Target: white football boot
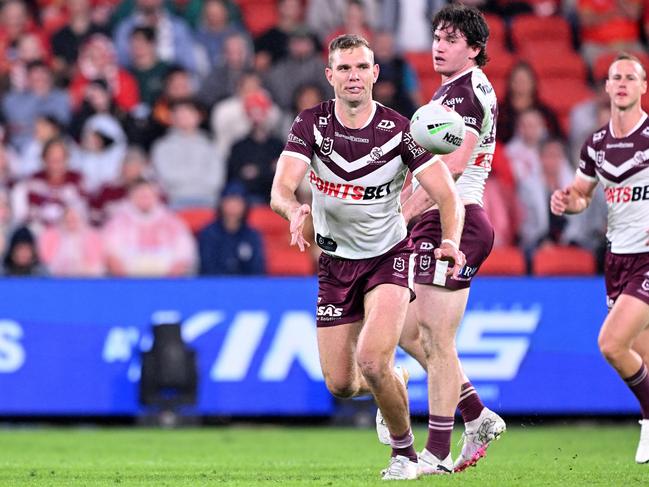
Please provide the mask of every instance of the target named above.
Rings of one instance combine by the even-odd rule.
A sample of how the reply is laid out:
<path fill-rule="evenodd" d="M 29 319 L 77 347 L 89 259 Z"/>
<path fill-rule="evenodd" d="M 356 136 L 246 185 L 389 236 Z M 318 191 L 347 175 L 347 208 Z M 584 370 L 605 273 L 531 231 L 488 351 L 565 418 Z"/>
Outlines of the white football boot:
<path fill-rule="evenodd" d="M 418 469 L 419 475 L 438 475 L 451 474 L 453 471 L 453 462 L 450 452 L 446 458 L 442 460 L 437 458 L 435 455 L 425 449 L 420 453 L 418 455 Z"/>
<path fill-rule="evenodd" d="M 649 463 L 649 419 L 644 419 L 639 421 L 641 427 L 641 431 L 640 438 L 635 457 L 635 463 L 642 464 Z"/>
<path fill-rule="evenodd" d="M 376 418 L 376 429 L 378 438 L 381 443 L 389 446 L 391 442 L 390 435 L 387 425 L 380 410 L 381 409 L 377 409 Z M 402 383 L 406 388 L 409 378 L 409 373 L 405 368 L 400 366 L 395 366 L 395 372 L 397 377 Z"/>
<path fill-rule="evenodd" d="M 454 465 L 454 471 L 458 472 L 462 471 L 471 466 L 475 466 L 478 461 L 486 455 L 486 451 L 490 443 L 494 440 L 499 438 L 506 430 L 506 425 L 503 419 L 499 415 L 485 407 L 478 418 L 465 424 L 465 431 L 463 434 L 463 444 L 461 452 Z"/>
<path fill-rule="evenodd" d="M 382 480 L 413 480 L 418 478 L 418 464 L 412 461 L 406 456 L 398 455 L 391 458 L 387 469 L 382 471 Z"/>

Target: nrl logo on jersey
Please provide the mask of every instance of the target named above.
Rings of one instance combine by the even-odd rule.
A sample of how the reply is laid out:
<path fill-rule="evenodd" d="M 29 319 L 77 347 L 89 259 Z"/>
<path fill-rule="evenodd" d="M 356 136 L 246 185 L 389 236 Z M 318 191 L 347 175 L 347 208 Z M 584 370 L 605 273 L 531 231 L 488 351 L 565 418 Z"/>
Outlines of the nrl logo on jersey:
<path fill-rule="evenodd" d="M 605 152 L 603 151 L 597 151 L 596 158 L 596 165 L 597 167 L 601 167 L 603 165 L 605 158 Z"/>
<path fill-rule="evenodd" d="M 592 139 L 593 143 L 595 143 L 603 139 L 606 132 L 606 129 L 605 129 L 598 132 L 594 133 Z"/>
<path fill-rule="evenodd" d="M 321 147 L 321 153 L 326 156 L 330 155 L 332 153 L 333 147 L 333 139 L 329 137 L 327 137 L 323 139 Z"/>
<path fill-rule="evenodd" d="M 377 125 L 377 128 L 385 130 L 389 130 L 393 129 L 396 125 L 393 121 L 383 119 L 385 120 L 381 120 Z"/>

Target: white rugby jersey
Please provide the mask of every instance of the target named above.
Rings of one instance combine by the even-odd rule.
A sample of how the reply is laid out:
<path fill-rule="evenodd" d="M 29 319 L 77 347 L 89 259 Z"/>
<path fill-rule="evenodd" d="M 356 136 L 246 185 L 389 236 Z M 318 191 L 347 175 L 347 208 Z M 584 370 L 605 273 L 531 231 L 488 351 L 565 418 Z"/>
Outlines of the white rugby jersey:
<path fill-rule="evenodd" d="M 462 116 L 467 130 L 474 133 L 479 138 L 463 173 L 455 183 L 461 198 L 465 200 L 470 199 L 482 205 L 485 183 L 490 172 L 496 141 L 496 119 L 498 110 L 496 96 L 491 84 L 481 69 L 476 66 L 468 71 L 460 74 L 442 84 L 433 96 L 432 101 L 448 106 Z"/>
<path fill-rule="evenodd" d="M 283 154 L 298 158 L 310 165 L 307 175 L 313 194 L 312 211 L 317 243 L 327 254 L 348 259 L 360 259 L 380 256 L 406 237 L 406 228 L 401 212 L 399 197 L 409 168 L 415 174 L 434 163 L 432 155 L 417 145 L 410 134 L 408 120 L 393 110 L 375 102 L 368 122 L 362 128 L 352 129 L 344 126 L 335 114 L 335 100 L 329 100 L 299 114 L 292 125 Z"/>
<path fill-rule="evenodd" d="M 649 119 L 645 113 L 642 118 L 628 136 L 616 139 L 612 134 L 611 123 L 593 133 L 586 141 L 582 147 L 577 175 L 591 182 L 601 182 L 604 188 L 608 212 L 607 238 L 611 244 L 611 252 L 621 254 L 628 254 L 649 252 L 649 247 L 644 243 L 648 240 L 649 220 Z"/>

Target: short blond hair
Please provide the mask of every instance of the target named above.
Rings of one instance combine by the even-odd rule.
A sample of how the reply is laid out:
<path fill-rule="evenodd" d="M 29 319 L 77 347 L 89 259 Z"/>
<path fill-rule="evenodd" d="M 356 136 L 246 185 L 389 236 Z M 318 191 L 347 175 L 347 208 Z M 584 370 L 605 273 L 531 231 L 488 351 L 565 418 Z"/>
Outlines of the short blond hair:
<path fill-rule="evenodd" d="M 329 46 L 328 63 L 330 68 L 332 64 L 332 56 L 335 51 L 352 49 L 362 47 L 366 47 L 372 55 L 373 60 L 373 52 L 367 40 L 361 36 L 353 34 L 344 34 L 335 38 L 330 42 Z"/>

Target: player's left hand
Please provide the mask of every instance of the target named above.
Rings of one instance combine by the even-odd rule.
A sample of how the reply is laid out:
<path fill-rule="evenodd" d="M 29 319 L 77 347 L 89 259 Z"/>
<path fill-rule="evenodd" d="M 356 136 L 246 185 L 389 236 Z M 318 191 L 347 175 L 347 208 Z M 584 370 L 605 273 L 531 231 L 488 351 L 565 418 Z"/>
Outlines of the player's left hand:
<path fill-rule="evenodd" d="M 302 253 L 307 247 L 311 247 L 309 243 L 303 236 L 303 228 L 306 219 L 311 212 L 311 207 L 307 204 L 303 204 L 293 211 L 290 216 L 290 226 L 291 240 L 290 245 L 297 245 Z"/>
<path fill-rule="evenodd" d="M 466 258 L 463 252 L 457 246 L 447 241 L 443 241 L 439 247 L 434 250 L 435 259 L 441 260 L 445 260 L 449 262 L 449 268 L 446 274 L 458 278 L 459 273 L 466 263 Z"/>

